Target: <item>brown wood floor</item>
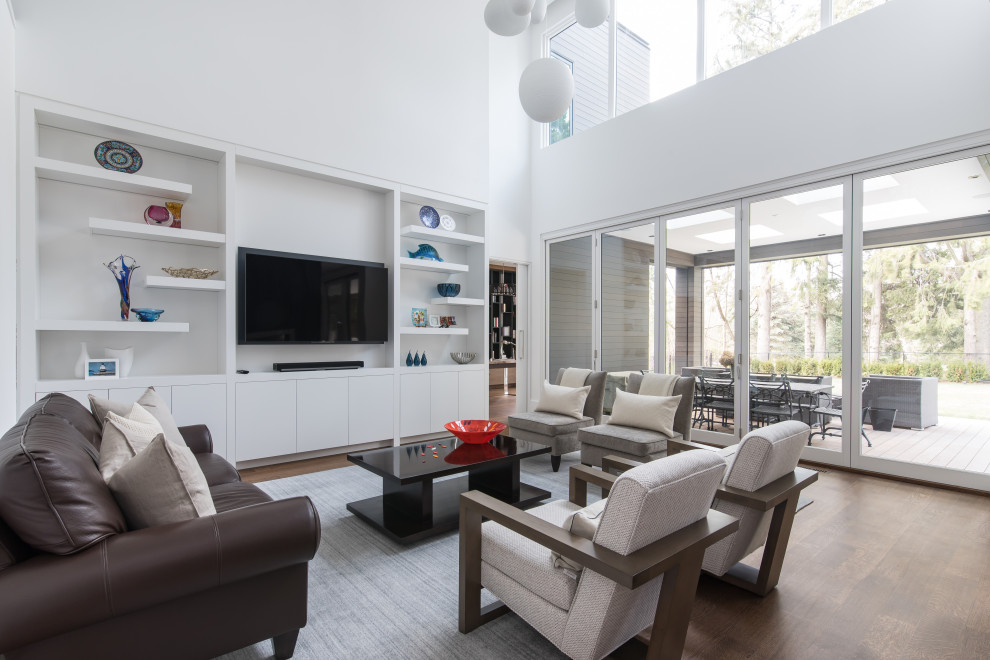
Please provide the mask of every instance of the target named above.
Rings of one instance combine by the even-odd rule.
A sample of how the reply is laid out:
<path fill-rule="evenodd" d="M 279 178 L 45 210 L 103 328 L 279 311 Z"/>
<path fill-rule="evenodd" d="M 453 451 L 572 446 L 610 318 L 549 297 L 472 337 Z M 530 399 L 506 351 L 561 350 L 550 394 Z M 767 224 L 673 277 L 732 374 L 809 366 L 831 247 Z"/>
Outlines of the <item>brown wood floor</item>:
<path fill-rule="evenodd" d="M 829 469 L 805 493 L 815 501 L 798 513 L 778 589 L 762 599 L 708 577 L 701 578 L 694 607 L 684 657 L 697 659 L 774 658 L 802 660 L 861 658 L 918 659 L 990 659 L 990 498 Z M 342 456 L 241 471 L 245 480 L 260 481 L 347 465 Z M 632 641 L 612 656 L 618 658 L 642 657 L 644 646 Z M 759 551 L 746 560 L 757 566 Z"/>

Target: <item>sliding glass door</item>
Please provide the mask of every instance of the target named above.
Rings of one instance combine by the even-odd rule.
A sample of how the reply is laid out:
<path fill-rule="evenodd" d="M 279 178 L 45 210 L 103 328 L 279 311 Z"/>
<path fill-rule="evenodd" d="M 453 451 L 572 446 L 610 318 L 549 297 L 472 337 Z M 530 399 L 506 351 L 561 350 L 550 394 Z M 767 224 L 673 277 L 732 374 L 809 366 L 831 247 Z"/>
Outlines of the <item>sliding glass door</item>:
<path fill-rule="evenodd" d="M 546 308 L 547 312 L 547 350 L 548 364 L 547 379 L 553 382 L 559 369 L 569 367 L 591 369 L 597 368 L 594 347 L 596 329 L 594 303 L 594 259 L 594 237 L 590 234 L 547 243 L 547 266 L 548 296 Z"/>
<path fill-rule="evenodd" d="M 748 238 L 748 291 L 747 301 L 748 395 L 751 428 L 795 418 L 813 427 L 808 447 L 804 450 L 804 458 L 827 463 L 849 464 L 849 433 L 859 433 L 855 420 L 847 420 L 848 392 L 860 396 L 843 386 L 843 347 L 845 328 L 843 309 L 844 279 L 843 229 L 846 203 L 851 201 L 849 179 L 823 185 L 793 189 L 765 197 L 743 200 Z"/>
<path fill-rule="evenodd" d="M 889 168 L 857 177 L 857 186 L 861 186 L 863 203 L 856 208 L 854 234 L 861 243 L 861 263 L 857 265 L 857 314 L 862 318 L 857 350 L 862 359 L 864 430 L 853 456 L 854 467 L 990 491 L 990 240 L 990 156 L 982 149 L 948 159 L 935 159 L 910 167 Z"/>

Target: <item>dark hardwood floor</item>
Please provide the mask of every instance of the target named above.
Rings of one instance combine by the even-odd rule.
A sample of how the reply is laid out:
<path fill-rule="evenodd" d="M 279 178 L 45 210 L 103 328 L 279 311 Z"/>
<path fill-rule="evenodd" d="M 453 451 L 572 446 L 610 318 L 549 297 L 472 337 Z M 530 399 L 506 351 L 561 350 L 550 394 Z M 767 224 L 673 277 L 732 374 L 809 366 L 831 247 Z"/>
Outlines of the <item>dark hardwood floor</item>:
<path fill-rule="evenodd" d="M 516 405 L 517 399 L 515 395 L 515 387 L 510 387 L 508 395 L 502 388 L 492 389 L 489 390 L 489 419 L 506 423 L 508 415 L 516 412 Z"/>
<path fill-rule="evenodd" d="M 802 660 L 832 660 L 850 658 L 931 659 L 990 659 L 990 497 L 947 490 L 829 469 L 805 493 L 815 501 L 797 514 L 778 589 L 763 599 L 703 575 L 696 596 L 684 657 L 697 659 L 774 658 Z M 245 480 L 258 481 L 345 466 L 347 460 L 340 456 L 241 471 Z M 642 657 L 644 646 L 632 641 L 612 655 L 618 659 Z M 759 550 L 746 561 L 758 566 Z"/>

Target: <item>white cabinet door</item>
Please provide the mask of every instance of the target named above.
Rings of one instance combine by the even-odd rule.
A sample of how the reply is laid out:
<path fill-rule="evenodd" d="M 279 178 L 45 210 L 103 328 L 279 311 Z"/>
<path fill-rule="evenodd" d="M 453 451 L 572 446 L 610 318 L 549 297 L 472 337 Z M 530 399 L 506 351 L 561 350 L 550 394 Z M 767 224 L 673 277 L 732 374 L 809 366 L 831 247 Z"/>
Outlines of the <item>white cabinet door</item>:
<path fill-rule="evenodd" d="M 443 432 L 446 423 L 460 419 L 459 415 L 458 372 L 442 372 L 431 374 L 430 401 L 430 432 Z"/>
<path fill-rule="evenodd" d="M 322 450 L 333 447 L 345 446 L 348 442 L 349 427 L 348 422 L 348 407 L 349 393 L 348 378 L 328 378 L 324 379 L 309 379 L 297 381 L 297 452 Z"/>
<path fill-rule="evenodd" d="M 84 390 L 66 391 L 62 393 L 78 401 L 88 409 L 90 409 L 90 405 L 88 397 L 91 394 L 96 397 L 105 399 L 108 398 L 108 389 L 92 389 L 90 390 Z M 51 393 L 49 392 L 36 392 L 36 401 Z"/>
<path fill-rule="evenodd" d="M 143 395 L 147 388 L 145 387 L 135 387 L 131 388 L 109 389 L 109 399 L 112 401 L 126 403 L 132 403 L 136 401 Z M 172 406 L 171 401 L 171 386 L 156 386 L 154 388 L 156 392 L 166 403 L 167 407 L 171 410 Z"/>
<path fill-rule="evenodd" d="M 403 374 L 400 378 L 400 436 L 407 437 L 425 434 L 430 432 L 431 413 L 431 386 L 430 382 L 431 376 L 428 372 L 419 374 Z"/>
<path fill-rule="evenodd" d="M 216 384 L 178 385 L 171 387 L 171 411 L 174 419 L 179 426 L 202 424 L 207 426 L 213 439 L 214 453 L 229 460 L 227 448 L 227 414 L 226 385 L 221 383 Z"/>
<path fill-rule="evenodd" d="M 350 445 L 393 439 L 394 408 L 393 375 L 376 376 L 349 377 L 349 413 L 348 417 Z"/>
<path fill-rule="evenodd" d="M 459 378 L 459 419 L 488 419 L 487 407 L 488 399 L 488 389 L 484 371 L 466 371 L 458 374 Z"/>
<path fill-rule="evenodd" d="M 296 382 L 292 380 L 237 383 L 235 394 L 235 435 L 236 461 L 243 461 L 291 454 L 296 452 Z"/>

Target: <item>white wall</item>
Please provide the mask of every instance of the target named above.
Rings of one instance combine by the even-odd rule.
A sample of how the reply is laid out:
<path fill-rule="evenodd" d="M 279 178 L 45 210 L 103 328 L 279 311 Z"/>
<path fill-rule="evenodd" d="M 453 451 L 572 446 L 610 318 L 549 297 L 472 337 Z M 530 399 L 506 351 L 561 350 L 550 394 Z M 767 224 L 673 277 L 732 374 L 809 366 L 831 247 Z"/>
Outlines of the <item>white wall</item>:
<path fill-rule="evenodd" d="M 15 84 L 14 70 L 15 50 L 15 28 L 13 18 L 8 6 L 5 2 L 0 8 L 0 310 L 6 310 L 0 317 L 0 429 L 6 429 L 15 422 L 16 402 L 16 313 L 16 256 L 16 188 L 15 183 L 16 161 Z"/>
<path fill-rule="evenodd" d="M 894 0 L 803 40 L 537 152 L 533 164 L 533 253 L 539 264 L 534 270 L 534 361 L 542 363 L 544 317 L 542 296 L 544 284 L 542 233 L 659 208 L 864 160 L 990 129 L 990 87 L 982 82 L 990 77 L 990 4 L 984 0 Z"/>
<path fill-rule="evenodd" d="M 538 125 L 529 118 L 522 109 L 518 93 L 519 79 L 525 67 L 531 60 L 531 40 L 528 34 L 515 37 L 506 37 L 490 34 L 490 118 L 489 122 L 490 160 L 490 199 L 488 209 L 489 231 L 489 254 L 491 258 L 510 261 L 529 261 L 532 218 L 531 179 L 531 143 L 538 138 Z"/>
<path fill-rule="evenodd" d="M 480 201 L 488 199 L 488 36 L 482 17 L 484 0 L 385 0 L 354 2 L 227 0 L 145 3 L 128 0 L 14 0 L 18 25 L 17 56 L 17 90 L 243 145 Z"/>

